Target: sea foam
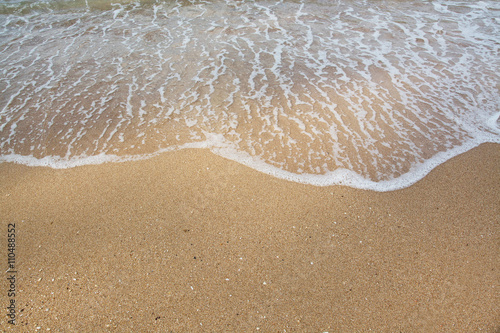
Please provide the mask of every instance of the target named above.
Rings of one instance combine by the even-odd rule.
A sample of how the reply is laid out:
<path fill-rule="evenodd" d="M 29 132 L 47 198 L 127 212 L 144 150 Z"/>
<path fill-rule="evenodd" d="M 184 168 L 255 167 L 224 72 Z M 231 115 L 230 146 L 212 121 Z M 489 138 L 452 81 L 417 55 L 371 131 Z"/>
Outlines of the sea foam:
<path fill-rule="evenodd" d="M 484 142 L 500 142 L 500 110 L 498 44 L 500 3 L 493 1 L 470 2 L 454 1 L 386 1 L 370 2 L 348 1 L 200 1 L 94 2 L 90 1 L 0 2 L 0 161 L 58 168 L 142 159 L 182 148 L 203 148 L 271 175 L 292 181 L 323 186 L 337 184 L 380 191 L 393 190 L 411 185 L 441 163 Z"/>

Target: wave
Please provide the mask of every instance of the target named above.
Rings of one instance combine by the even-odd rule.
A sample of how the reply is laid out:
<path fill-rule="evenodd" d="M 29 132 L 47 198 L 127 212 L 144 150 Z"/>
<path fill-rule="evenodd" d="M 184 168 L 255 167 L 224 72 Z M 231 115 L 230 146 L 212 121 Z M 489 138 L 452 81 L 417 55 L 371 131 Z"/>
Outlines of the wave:
<path fill-rule="evenodd" d="M 218 154 L 280 178 L 316 185 L 338 184 L 384 191 L 409 186 L 442 162 L 483 142 L 500 142 L 499 63 L 497 59 L 500 4 L 494 1 L 470 3 L 458 1 L 419 1 L 335 2 L 319 1 L 240 1 L 62 2 L 1 2 L 8 11 L 0 11 L 0 93 L 0 161 L 13 161 L 24 164 L 63 167 L 147 158 L 166 151 L 185 148 L 207 148 Z"/>

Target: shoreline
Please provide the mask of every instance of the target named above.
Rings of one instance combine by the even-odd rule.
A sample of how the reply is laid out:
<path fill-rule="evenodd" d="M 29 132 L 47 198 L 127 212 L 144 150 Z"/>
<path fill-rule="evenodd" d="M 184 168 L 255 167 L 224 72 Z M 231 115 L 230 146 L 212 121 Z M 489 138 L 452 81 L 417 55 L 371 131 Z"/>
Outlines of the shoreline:
<path fill-rule="evenodd" d="M 492 141 L 466 142 L 450 150 L 436 153 L 433 157 L 420 164 L 412 166 L 407 172 L 391 180 L 374 181 L 366 178 L 352 170 L 341 168 L 322 174 L 296 174 L 271 165 L 261 160 L 255 159 L 244 152 L 240 152 L 229 146 L 213 147 L 210 142 L 202 142 L 192 143 L 172 148 L 167 148 L 153 153 L 142 155 L 126 155 L 122 156 L 101 154 L 96 156 L 78 157 L 65 160 L 59 157 L 52 157 L 36 158 L 32 156 L 13 154 L 0 157 L 0 163 L 11 163 L 23 165 L 29 167 L 46 167 L 58 170 L 113 163 L 124 163 L 137 162 L 157 158 L 165 154 L 170 154 L 184 150 L 201 149 L 220 157 L 280 180 L 317 187 L 345 186 L 355 189 L 379 192 L 389 192 L 408 188 L 421 180 L 437 167 L 453 158 L 485 144 L 500 144 Z"/>
<path fill-rule="evenodd" d="M 281 180 L 200 149 L 188 149 L 166 153 L 146 160 L 56 169 L 0 163 L 0 221 L 5 237 L 8 223 L 16 223 L 16 330 L 39 331 L 167 331 L 341 331 L 479 331 L 496 332 L 500 321 L 499 279 L 499 250 L 500 144 L 486 143 L 437 166 L 424 178 L 407 188 L 388 192 L 377 192 L 340 186 L 319 187 Z M 8 280 L 3 278 L 0 305 L 7 307 Z M 0 329 L 11 331 L 6 314 L 0 317 Z M 0 246 L 7 249 L 7 238 L 2 236 Z"/>

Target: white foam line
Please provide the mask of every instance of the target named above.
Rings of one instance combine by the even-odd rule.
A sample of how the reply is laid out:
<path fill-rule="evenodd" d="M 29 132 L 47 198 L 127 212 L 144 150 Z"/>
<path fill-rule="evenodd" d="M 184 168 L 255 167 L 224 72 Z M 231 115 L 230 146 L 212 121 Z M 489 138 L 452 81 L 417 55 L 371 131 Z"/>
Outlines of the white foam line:
<path fill-rule="evenodd" d="M 296 174 L 279 169 L 245 153 L 240 152 L 229 147 L 217 148 L 211 148 L 211 151 L 220 156 L 237 162 L 274 177 L 294 182 L 317 186 L 331 186 L 340 185 L 360 189 L 377 191 L 378 192 L 387 192 L 406 188 L 416 183 L 423 178 L 436 167 L 454 157 L 470 150 L 485 142 L 483 141 L 471 141 L 445 152 L 441 152 L 437 154 L 432 158 L 415 166 L 408 172 L 399 177 L 392 180 L 376 182 L 369 180 L 350 170 L 341 168 L 323 175 L 303 174 Z M 500 143 L 499 139 L 497 143 Z"/>
<path fill-rule="evenodd" d="M 21 164 L 34 167 L 50 167 L 56 169 L 63 169 L 89 165 L 95 165 L 112 162 L 124 162 L 144 160 L 152 158 L 164 153 L 188 148 L 209 149 L 215 154 L 234 161 L 274 177 L 294 182 L 317 186 L 331 186 L 340 185 L 360 189 L 384 192 L 398 190 L 411 186 L 423 178 L 436 167 L 454 157 L 470 150 L 486 142 L 500 143 L 500 138 L 492 138 L 486 141 L 484 137 L 469 141 L 448 151 L 438 153 L 430 159 L 413 167 L 405 174 L 392 180 L 376 182 L 366 179 L 352 171 L 341 168 L 323 175 L 303 174 L 297 174 L 285 171 L 270 165 L 256 157 L 237 150 L 219 134 L 212 134 L 205 131 L 206 141 L 189 143 L 160 150 L 151 154 L 118 156 L 104 153 L 94 156 L 76 156 L 69 159 L 51 156 L 47 156 L 43 158 L 38 158 L 16 154 L 9 154 L 0 156 L 0 162 L 8 162 Z"/>

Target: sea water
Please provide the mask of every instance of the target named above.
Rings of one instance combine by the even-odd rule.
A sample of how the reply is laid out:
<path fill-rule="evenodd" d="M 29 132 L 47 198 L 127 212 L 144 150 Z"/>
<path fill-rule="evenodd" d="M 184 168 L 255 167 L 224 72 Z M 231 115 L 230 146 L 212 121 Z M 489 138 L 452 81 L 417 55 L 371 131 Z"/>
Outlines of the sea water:
<path fill-rule="evenodd" d="M 86 164 L 147 158 L 166 151 L 185 148 L 207 148 L 215 153 L 277 177 L 315 185 L 340 184 L 383 191 L 406 187 L 417 181 L 437 165 L 484 142 L 500 142 L 500 2 L 496 1 L 306 0 L 275 1 L 115 0 L 0 0 L 0 161 L 64 168 Z"/>

